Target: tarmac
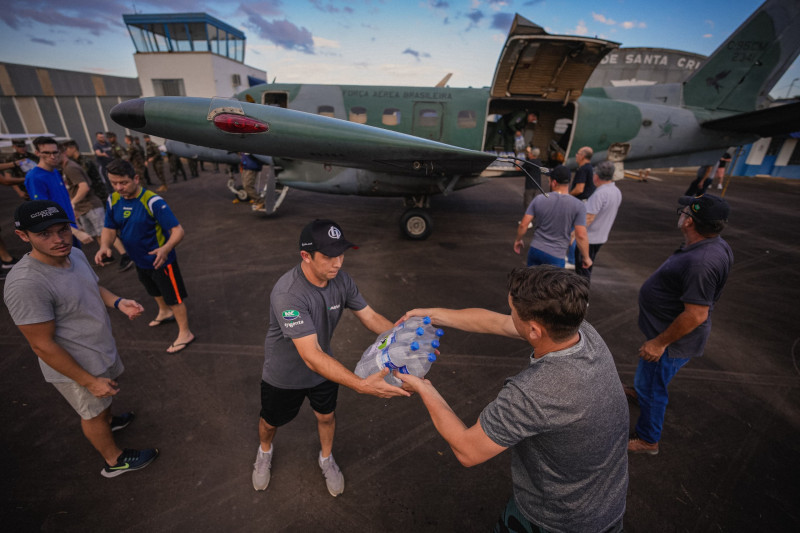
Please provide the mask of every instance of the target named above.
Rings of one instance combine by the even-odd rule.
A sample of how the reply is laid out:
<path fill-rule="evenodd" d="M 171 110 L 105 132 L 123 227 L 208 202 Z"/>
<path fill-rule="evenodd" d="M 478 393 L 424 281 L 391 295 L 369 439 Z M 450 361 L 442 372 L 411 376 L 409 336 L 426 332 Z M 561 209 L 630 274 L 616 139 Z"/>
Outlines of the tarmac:
<path fill-rule="evenodd" d="M 247 204 L 234 205 L 223 174 L 204 171 L 199 178 L 172 185 L 163 195 L 187 231 L 177 253 L 187 287 L 190 324 L 198 340 L 178 355 L 164 353 L 178 331 L 173 324 L 148 328 L 157 310 L 132 271 L 118 272 L 116 264 L 96 270 L 104 287 L 144 304 L 146 315 L 132 322 L 111 310 L 114 335 L 126 366 L 114 404 L 115 412 L 136 411 L 136 421 L 115 436 L 120 447 L 158 447 L 162 455 L 147 469 L 108 480 L 100 475 L 102 461 L 82 435 L 76 414 L 42 378 L 35 355 L 0 305 L 0 522 L 4 531 L 274 531 L 442 532 L 491 530 L 511 493 L 509 452 L 473 468 L 462 468 L 437 432 L 418 398 L 379 399 L 340 389 L 334 453 L 346 479 L 345 493 L 335 499 L 328 494 L 316 460 L 319 448 L 313 415 L 306 403 L 297 418 L 277 433 L 271 483 L 265 492 L 254 492 L 250 478 L 258 442 L 259 388 L 270 289 L 278 277 L 297 263 L 299 229 L 313 218 L 334 218 L 360 249 L 347 252 L 344 265 L 371 306 L 393 321 L 413 306 L 482 307 L 507 312 L 505 284 L 508 271 L 524 262 L 511 248 L 521 211 L 522 179 L 498 180 L 431 201 L 435 227 L 432 237 L 419 243 L 402 238 L 397 222 L 403 209 L 400 200 L 315 194 L 292 189 L 276 216 L 253 214 Z M 704 357 L 691 361 L 674 379 L 658 456 L 631 456 L 625 528 L 629 532 L 797 531 L 800 526 L 800 346 L 800 249 L 797 236 L 800 181 L 733 177 L 725 195 L 733 209 L 724 237 L 734 249 L 735 265 L 713 316 L 712 332 Z M 662 181 L 620 181 L 623 203 L 610 237 L 596 258 L 588 317 L 613 352 L 622 383 L 631 383 L 643 337 L 637 328 L 637 295 L 642 282 L 681 244 L 675 209 L 692 175 L 653 171 Z M 525 367 L 530 349 L 520 341 L 448 330 L 442 340 L 441 355 L 428 376 L 459 416 L 470 426 L 509 376 Z M 375 337 L 347 312 L 333 336 L 333 352 L 351 369 Z M 18 201 L 11 189 L 0 192 L 1 233 L 14 256 L 24 254 L 27 248 L 13 233 L 12 212 Z"/>

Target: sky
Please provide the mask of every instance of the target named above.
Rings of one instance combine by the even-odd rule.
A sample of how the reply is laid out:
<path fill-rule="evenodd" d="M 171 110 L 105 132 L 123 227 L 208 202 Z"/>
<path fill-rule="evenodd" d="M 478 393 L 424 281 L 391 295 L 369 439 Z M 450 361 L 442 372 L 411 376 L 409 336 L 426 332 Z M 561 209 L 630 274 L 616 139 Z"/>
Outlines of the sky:
<path fill-rule="evenodd" d="M 495 66 L 515 12 L 542 26 L 550 33 L 594 36 L 618 42 L 624 47 L 648 47 L 669 48 L 709 55 L 761 4 L 760 0 L 677 0 L 658 2 L 651 0 L 420 0 L 263 0 L 259 1 L 161 0 L 3 0 L 0 10 L 0 61 L 136 78 L 134 47 L 122 20 L 122 14 L 206 12 L 246 33 L 245 64 L 266 71 L 269 81 L 314 83 L 431 86 L 451 72 L 450 87 L 479 87 L 491 84 Z M 781 97 L 800 94 L 800 60 L 796 62 L 771 93 Z"/>

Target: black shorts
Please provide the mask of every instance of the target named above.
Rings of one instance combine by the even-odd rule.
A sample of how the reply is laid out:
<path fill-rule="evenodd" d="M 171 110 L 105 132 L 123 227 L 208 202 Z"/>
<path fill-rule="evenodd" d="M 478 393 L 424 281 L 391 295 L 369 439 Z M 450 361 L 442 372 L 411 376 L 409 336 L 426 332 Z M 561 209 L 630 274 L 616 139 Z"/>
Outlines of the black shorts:
<path fill-rule="evenodd" d="M 336 407 L 339 384 L 328 380 L 314 387 L 302 389 L 283 389 L 275 387 L 261 380 L 261 402 L 262 406 L 260 416 L 270 425 L 276 427 L 282 426 L 295 418 L 299 411 L 305 398 L 309 398 L 310 405 L 315 412 L 323 415 L 333 413 Z"/>
<path fill-rule="evenodd" d="M 179 304 L 187 297 L 186 291 L 178 265 L 177 260 L 173 261 L 175 262 L 157 269 L 142 269 L 137 266 L 136 268 L 139 279 L 144 286 L 148 294 L 155 297 L 162 296 L 166 304 L 171 306 Z"/>

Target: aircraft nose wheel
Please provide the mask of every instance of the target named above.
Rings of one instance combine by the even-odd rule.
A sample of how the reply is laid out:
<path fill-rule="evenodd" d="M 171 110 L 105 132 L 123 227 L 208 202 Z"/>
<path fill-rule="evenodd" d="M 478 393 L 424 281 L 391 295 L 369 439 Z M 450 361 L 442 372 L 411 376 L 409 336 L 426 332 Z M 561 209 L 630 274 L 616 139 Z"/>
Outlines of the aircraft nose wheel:
<path fill-rule="evenodd" d="M 433 227 L 433 222 L 431 217 L 426 210 L 415 208 L 405 211 L 400 220 L 400 224 L 401 230 L 407 238 L 414 240 L 424 240 L 432 233 Z"/>

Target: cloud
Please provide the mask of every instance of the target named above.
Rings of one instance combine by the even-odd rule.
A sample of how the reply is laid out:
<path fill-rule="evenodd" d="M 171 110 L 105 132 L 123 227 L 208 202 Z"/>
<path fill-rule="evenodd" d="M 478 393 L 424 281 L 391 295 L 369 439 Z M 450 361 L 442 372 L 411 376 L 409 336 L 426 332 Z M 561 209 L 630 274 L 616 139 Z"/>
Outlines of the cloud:
<path fill-rule="evenodd" d="M 117 28 L 122 27 L 121 6 L 103 6 L 91 15 L 89 10 L 79 2 L 75 5 L 65 6 L 61 4 L 44 5 L 38 4 L 32 8 L 30 3 L 17 0 L 13 0 L 6 3 L 0 11 L 0 20 L 14 30 L 19 30 L 37 23 L 47 26 L 52 29 L 62 27 L 80 29 L 97 36 L 106 31 L 117 31 Z"/>
<path fill-rule="evenodd" d="M 417 61 L 420 61 L 420 57 L 428 58 L 431 57 L 430 54 L 418 51 L 408 48 L 401 53 L 411 55 L 415 57 Z"/>
<path fill-rule="evenodd" d="M 323 12 L 332 13 L 337 13 L 344 12 L 348 14 L 354 13 L 354 11 L 351 7 L 347 6 L 340 8 L 335 6 L 333 1 L 329 1 L 325 5 L 322 0 L 309 0 L 312 5 L 317 9 Z"/>
<path fill-rule="evenodd" d="M 284 49 L 298 51 L 310 54 L 314 54 L 314 38 L 310 31 L 304 27 L 299 27 L 286 19 L 281 20 L 277 20 L 270 22 L 254 12 L 250 12 L 248 7 L 243 6 L 242 10 L 246 13 L 249 26 L 257 32 L 260 37 L 275 44 Z"/>
<path fill-rule="evenodd" d="M 584 21 L 583 20 L 579 20 L 577 25 L 573 31 L 572 33 L 576 34 L 577 35 L 585 35 L 588 33 L 588 29 Z"/>
<path fill-rule="evenodd" d="M 605 24 L 610 25 L 614 25 L 617 23 L 613 19 L 607 18 L 604 15 L 592 12 L 592 16 L 595 21 Z"/>
<path fill-rule="evenodd" d="M 707 33 L 703 35 L 703 38 L 712 38 L 713 36 L 713 34 L 709 33 Z"/>
<path fill-rule="evenodd" d="M 710 26 L 712 30 L 714 27 L 714 21 L 710 20 L 705 20 L 704 22 Z"/>
<path fill-rule="evenodd" d="M 274 17 L 282 15 L 283 11 L 281 7 L 283 4 L 282 0 L 262 0 L 264 1 L 254 2 L 248 1 L 245 8 L 245 4 L 241 3 L 238 9 L 242 12 L 252 12 L 267 17 Z M 196 5 L 191 11 L 197 11 L 199 6 Z"/>
<path fill-rule="evenodd" d="M 449 2 L 442 0 L 429 0 L 429 4 L 431 8 L 438 9 L 445 9 L 449 7 Z"/>
<path fill-rule="evenodd" d="M 490 27 L 494 29 L 502 30 L 507 32 L 511 26 L 513 19 L 513 15 L 509 13 L 497 13 L 492 16 L 492 22 Z"/>
<path fill-rule="evenodd" d="M 646 23 L 642 22 L 632 21 L 626 21 L 621 23 L 621 26 L 625 29 L 629 29 L 638 28 L 642 29 L 647 27 Z"/>
<path fill-rule="evenodd" d="M 506 0 L 488 0 L 488 4 L 492 7 L 493 10 L 499 10 L 508 5 L 508 1 Z"/>
<path fill-rule="evenodd" d="M 38 38 L 31 38 L 30 41 L 36 43 L 42 44 L 50 46 L 56 46 L 56 44 L 54 41 Z"/>
<path fill-rule="evenodd" d="M 326 48 L 340 48 L 340 42 L 338 41 L 326 39 L 321 37 L 313 36 L 312 38 L 315 47 Z"/>

